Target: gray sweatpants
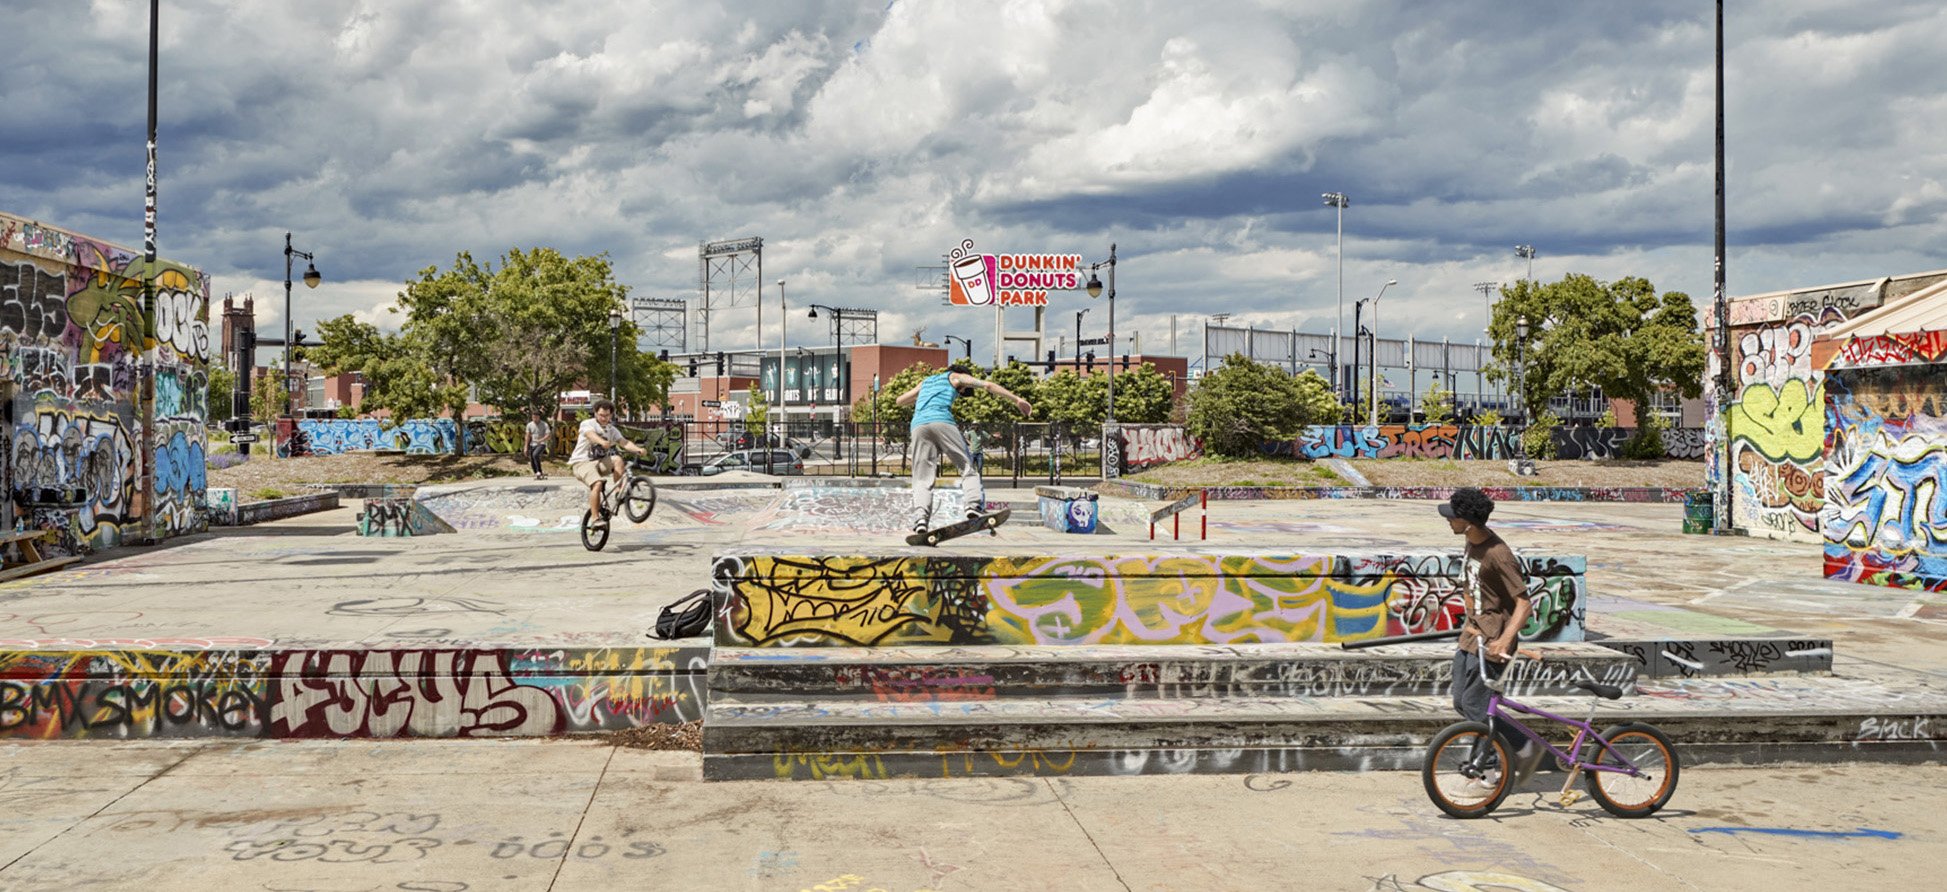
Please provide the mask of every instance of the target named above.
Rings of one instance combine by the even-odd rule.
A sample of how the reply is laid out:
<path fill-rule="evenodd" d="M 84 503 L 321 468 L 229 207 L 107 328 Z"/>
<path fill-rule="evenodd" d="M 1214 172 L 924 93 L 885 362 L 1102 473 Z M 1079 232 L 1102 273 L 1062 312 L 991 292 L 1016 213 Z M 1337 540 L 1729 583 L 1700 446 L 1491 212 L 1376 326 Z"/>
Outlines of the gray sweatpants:
<path fill-rule="evenodd" d="M 943 422 L 921 424 L 912 430 L 912 506 L 916 518 L 930 515 L 932 501 L 931 488 L 938 475 L 942 456 L 951 461 L 962 476 L 961 486 L 964 505 L 971 510 L 984 510 L 984 486 L 978 471 L 974 466 L 965 438 L 957 425 Z"/>

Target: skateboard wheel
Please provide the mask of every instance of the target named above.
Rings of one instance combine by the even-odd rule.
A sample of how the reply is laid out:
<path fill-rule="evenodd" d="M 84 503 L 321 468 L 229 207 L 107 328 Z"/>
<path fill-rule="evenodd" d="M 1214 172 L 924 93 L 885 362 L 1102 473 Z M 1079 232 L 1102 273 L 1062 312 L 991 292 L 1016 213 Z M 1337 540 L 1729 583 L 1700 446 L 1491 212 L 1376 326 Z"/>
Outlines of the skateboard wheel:
<path fill-rule="evenodd" d="M 925 540 L 928 545 L 937 545 L 940 540 L 938 534 L 932 534 L 927 536 Z"/>

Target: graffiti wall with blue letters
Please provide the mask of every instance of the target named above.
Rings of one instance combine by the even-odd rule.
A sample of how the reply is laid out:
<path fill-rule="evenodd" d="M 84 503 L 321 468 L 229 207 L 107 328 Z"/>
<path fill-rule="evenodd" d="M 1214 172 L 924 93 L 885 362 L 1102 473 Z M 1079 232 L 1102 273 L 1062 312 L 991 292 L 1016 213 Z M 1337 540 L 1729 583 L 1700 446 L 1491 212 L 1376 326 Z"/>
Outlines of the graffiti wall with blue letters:
<path fill-rule="evenodd" d="M 0 346 L 14 395 L 7 404 L 6 495 L 17 523 L 54 531 L 57 549 L 77 552 L 115 546 L 141 521 L 141 446 L 145 436 L 153 450 L 155 532 L 167 537 L 207 527 L 205 464 L 208 372 L 211 359 L 208 280 L 201 271 L 162 259 L 149 268 L 139 252 L 7 214 L 0 214 Z M 145 281 L 153 280 L 154 423 L 145 434 L 140 403 Z"/>
<path fill-rule="evenodd" d="M 1824 501 L 1819 512 L 1824 542 L 1824 576 L 1855 582 L 1938 591 L 1947 589 L 1947 404 L 1947 364 L 1827 370 L 1824 381 L 1828 420 L 1824 464 Z"/>

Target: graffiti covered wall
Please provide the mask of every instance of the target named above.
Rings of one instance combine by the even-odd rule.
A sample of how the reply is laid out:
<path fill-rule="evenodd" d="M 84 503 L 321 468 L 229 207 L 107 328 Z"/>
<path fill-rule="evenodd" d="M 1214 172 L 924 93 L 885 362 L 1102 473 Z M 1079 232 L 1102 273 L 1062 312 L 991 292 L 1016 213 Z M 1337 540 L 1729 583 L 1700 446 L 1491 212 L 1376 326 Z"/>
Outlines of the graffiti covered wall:
<path fill-rule="evenodd" d="M 1521 455 L 1521 431 L 1518 427 L 1446 424 L 1324 425 L 1307 427 L 1296 440 L 1266 444 L 1265 454 L 1316 459 L 1335 458 L 1360 459 L 1410 458 L 1503 460 Z M 1557 458 L 1565 460 L 1612 459 L 1622 457 L 1624 445 L 1635 433 L 1634 428 L 1559 427 L 1552 432 Z M 1674 459 L 1701 459 L 1704 454 L 1704 432 L 1700 429 L 1668 429 L 1661 433 L 1665 456 Z"/>
<path fill-rule="evenodd" d="M 151 271 L 135 251 L 0 213 L 0 334 L 12 396 L 7 400 L 7 494 L 17 516 L 32 526 L 56 530 L 61 546 L 78 551 L 112 547 L 124 540 L 123 527 L 139 520 L 142 437 L 153 446 L 156 532 L 167 537 L 207 527 L 205 471 L 208 366 L 211 358 L 208 321 L 209 283 L 201 271 L 162 260 Z M 144 281 L 154 281 L 154 426 L 144 433 L 140 400 Z"/>
<path fill-rule="evenodd" d="M 1924 358 L 1929 364 L 1832 370 L 1826 374 L 1825 391 L 1833 424 L 1827 436 L 1824 467 L 1825 499 L 1820 515 L 1824 544 L 1824 576 L 1855 582 L 1932 590 L 1947 590 L 1947 401 L 1947 365 L 1931 364 L 1947 353 L 1947 335 L 1923 358 L 1908 352 L 1900 361 Z M 1870 343 L 1854 351 L 1849 343 L 1850 359 L 1876 361 Z"/>
<path fill-rule="evenodd" d="M 758 556 L 719 556 L 714 570 L 719 613 L 715 636 L 718 646 L 817 646 L 1134 644 L 1155 645 L 1362 640 L 1398 634 L 1454 629 L 1462 613 L 1459 555 L 1160 555 L 997 557 Z M 1584 557 L 1523 557 L 1535 611 L 1523 634 L 1528 640 L 1583 641 L 1586 598 Z"/>
<path fill-rule="evenodd" d="M 0 649 L 0 738 L 59 739 L 241 736 L 246 738 L 547 736 L 614 730 L 700 719 L 703 710 L 705 649 L 665 647 L 525 650 L 465 649 L 385 650 L 282 650 L 261 639 L 187 639 L 183 640 L 0 641 L 0 648 L 42 647 L 38 650 Z"/>

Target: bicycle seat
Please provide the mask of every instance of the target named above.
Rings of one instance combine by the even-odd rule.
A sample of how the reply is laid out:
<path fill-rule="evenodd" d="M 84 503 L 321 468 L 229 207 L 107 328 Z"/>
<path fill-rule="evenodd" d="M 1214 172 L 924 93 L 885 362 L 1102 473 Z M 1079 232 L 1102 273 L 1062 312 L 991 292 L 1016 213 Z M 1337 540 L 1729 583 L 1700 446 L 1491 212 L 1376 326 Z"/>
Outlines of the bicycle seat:
<path fill-rule="evenodd" d="M 1623 693 L 1620 687 L 1585 681 L 1578 681 L 1575 686 L 1605 699 L 1614 700 L 1619 699 Z"/>

